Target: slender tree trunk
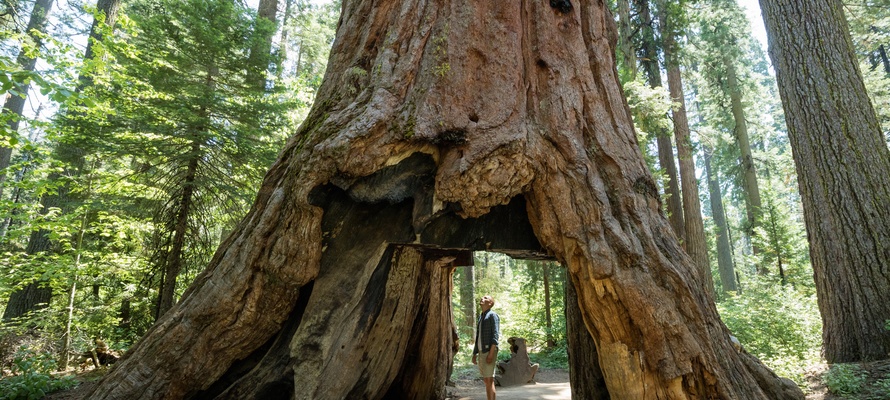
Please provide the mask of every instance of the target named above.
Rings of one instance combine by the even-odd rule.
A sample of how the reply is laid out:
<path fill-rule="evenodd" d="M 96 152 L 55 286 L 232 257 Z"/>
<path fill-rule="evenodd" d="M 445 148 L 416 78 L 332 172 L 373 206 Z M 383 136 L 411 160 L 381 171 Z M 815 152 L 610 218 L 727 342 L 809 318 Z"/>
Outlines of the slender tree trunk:
<path fill-rule="evenodd" d="M 754 242 L 755 228 L 760 225 L 761 201 L 755 166 L 753 160 L 746 121 L 741 89 L 737 76 L 736 66 L 728 56 L 723 59 L 726 70 L 726 79 L 731 101 L 731 109 L 735 125 L 734 132 L 740 153 L 740 163 L 742 174 L 743 191 L 745 195 L 746 212 L 748 221 L 745 228 L 747 236 Z M 768 272 L 763 266 L 757 265 L 758 272 L 764 274 Z M 760 254 L 760 250 L 755 244 L 752 248 L 754 255 Z"/>
<path fill-rule="evenodd" d="M 285 0 L 285 10 L 281 22 L 281 31 L 279 43 L 279 55 L 276 61 L 276 75 L 279 80 L 283 77 L 284 65 L 287 60 L 288 54 L 288 42 L 290 30 L 288 23 L 289 23 L 292 17 L 293 8 L 295 0 Z"/>
<path fill-rule="evenodd" d="M 699 196 L 698 181 L 695 176 L 695 165 L 686 110 L 684 94 L 680 70 L 679 61 L 675 58 L 676 42 L 674 35 L 675 28 L 672 16 L 666 11 L 661 13 L 661 23 L 663 31 L 665 63 L 667 67 L 668 84 L 671 100 L 677 105 L 671 109 L 676 142 L 682 191 L 682 199 L 685 234 L 685 249 L 699 269 L 708 290 L 714 295 L 714 285 L 705 237 Z"/>
<path fill-rule="evenodd" d="M 73 322 L 73 314 L 77 285 L 77 276 L 75 275 L 72 280 L 68 293 L 67 310 L 65 329 L 62 349 L 61 351 L 59 367 L 59 371 L 65 371 L 69 368 L 71 339 L 71 329 Z"/>
<path fill-rule="evenodd" d="M 711 164 L 712 150 L 705 145 L 704 154 L 704 162 L 708 185 L 712 216 L 716 227 L 716 242 L 719 274 L 724 292 L 733 292 L 739 289 L 736 283 L 736 277 L 729 237 L 729 233 L 722 201 L 722 195 L 718 179 L 712 171 Z"/>
<path fill-rule="evenodd" d="M 767 208 L 769 212 L 769 224 L 771 243 L 770 243 L 775 253 L 777 267 L 781 285 L 786 286 L 787 282 L 784 269 L 784 262 L 783 258 L 784 254 L 780 240 L 781 233 L 778 225 L 775 205 L 773 204 L 771 199 L 767 196 Z"/>
<path fill-rule="evenodd" d="M 295 62 L 295 74 L 296 76 L 300 76 L 300 71 L 302 63 L 303 47 L 304 38 L 301 38 L 298 47 L 297 58 Z"/>
<path fill-rule="evenodd" d="M 628 74 L 628 79 L 632 81 L 636 78 L 637 68 L 636 55 L 633 47 L 633 43 L 630 10 L 630 0 L 617 0 L 618 22 L 618 44 L 624 66 Z"/>
<path fill-rule="evenodd" d="M 880 58 L 881 64 L 886 75 L 890 76 L 890 57 L 887 56 L 886 46 L 882 44 L 878 47 Z"/>
<path fill-rule="evenodd" d="M 824 355 L 829 363 L 886 359 L 890 353 L 890 332 L 885 326 L 890 317 L 890 275 L 886 272 L 890 261 L 890 153 L 882 137 L 880 126 L 862 80 L 841 2 L 833 0 L 762 0 L 761 5 L 770 42 L 770 56 L 775 67 L 797 173 L 823 325 Z"/>
<path fill-rule="evenodd" d="M 777 377 L 750 355 L 735 350 L 693 263 L 683 251 L 661 211 L 656 187 L 643 158 L 616 75 L 614 22 L 603 2 L 508 2 L 383 0 L 345 2 L 326 77 L 312 110 L 267 174 L 253 209 L 182 298 L 88 395 L 93 399 L 148 397 L 168 399 L 218 397 L 207 391 L 214 386 L 252 388 L 256 398 L 263 387 L 295 388 L 292 398 L 440 398 L 448 352 L 448 297 L 414 289 L 435 286 L 439 277 L 427 269 L 429 253 L 486 249 L 526 258 L 551 256 L 565 264 L 577 293 L 574 303 L 592 344 L 610 397 L 620 399 L 652 398 L 803 399 L 795 383 Z M 284 339 L 285 329 L 294 329 L 292 339 Z M 264 360 L 285 360 L 265 368 Z"/>
<path fill-rule="evenodd" d="M 160 288 L 156 318 L 159 318 L 173 306 L 175 297 L 176 282 L 183 265 L 182 261 L 193 200 L 196 183 L 198 165 L 201 154 L 201 143 L 196 139 L 192 142 L 190 154 L 194 155 L 189 161 L 181 186 L 182 190 L 181 196 L 177 203 L 177 210 L 175 214 L 172 245 L 165 256 L 163 284 Z"/>
<path fill-rule="evenodd" d="M 475 266 L 469 266 L 460 268 L 461 274 L 461 280 L 460 291 L 461 303 L 463 314 L 463 320 L 461 326 L 462 332 L 467 336 L 472 337 L 475 327 L 475 307 L 476 303 L 475 284 L 475 278 L 474 274 Z"/>
<path fill-rule="evenodd" d="M 540 263 L 543 269 L 543 280 L 545 300 L 545 320 L 547 332 L 546 344 L 548 348 L 554 348 L 556 345 L 552 333 L 553 329 L 553 325 L 551 311 L 551 301 L 550 278 L 550 261 L 545 261 Z"/>
<path fill-rule="evenodd" d="M 34 156 L 33 151 L 26 151 L 22 156 L 25 165 L 16 171 L 14 179 L 15 186 L 13 186 L 13 191 L 9 199 L 13 205 L 12 209 L 8 216 L 4 218 L 2 224 L 0 224 L 0 242 L 5 238 L 10 228 L 20 212 L 18 207 L 14 206 L 19 204 L 23 190 L 18 184 L 22 182 L 28 174 L 30 169 L 29 162 Z M 40 136 L 39 130 L 34 130 L 29 135 L 29 141 L 36 141 Z M 44 107 L 41 104 L 36 111 L 35 114 L 39 116 Z M 2 187 L 0 187 L 0 195 L 2 195 Z"/>
<path fill-rule="evenodd" d="M 42 281 L 35 281 L 12 293 L 3 316 L 4 320 L 19 317 L 30 311 L 36 310 L 43 305 L 48 304 L 52 296 L 52 290 Z M 80 174 L 84 161 L 84 151 L 74 144 L 66 143 L 59 143 L 54 150 L 54 159 L 66 162 L 67 166 L 63 174 L 55 173 L 50 175 L 49 181 L 58 180 L 64 175 L 73 176 Z M 47 236 L 51 233 L 46 230 L 41 229 L 31 233 L 26 251 L 30 255 L 36 255 L 51 250 L 51 242 Z M 66 185 L 62 185 L 55 194 L 48 194 L 43 196 L 41 203 L 43 210 L 48 210 L 55 206 L 67 210 L 69 206 L 69 194 L 70 188 Z M 114 25 L 121 0 L 100 0 L 97 5 L 104 15 L 105 23 L 110 26 Z M 90 34 L 91 39 L 87 46 L 84 59 L 89 59 L 93 57 L 92 47 L 94 42 L 101 39 L 100 33 L 97 29 L 98 22 L 94 21 Z M 81 92 L 91 81 L 88 77 L 81 76 L 78 81 L 77 92 Z"/>
<path fill-rule="evenodd" d="M 273 37 L 277 29 L 277 20 L 278 0 L 259 0 L 257 12 L 257 19 L 254 25 L 253 41 L 247 62 L 249 70 L 248 73 L 248 82 L 255 87 L 261 90 L 265 88 L 266 82 L 266 76 L 269 69 L 269 65 L 271 54 Z"/>
<path fill-rule="evenodd" d="M 18 132 L 24 109 L 30 89 L 30 83 L 19 85 L 14 89 L 20 94 L 7 96 L 3 111 L 9 119 L 7 123 L 7 128 L 10 134 L 14 135 Z M 36 0 L 26 30 L 29 38 L 37 48 L 42 47 L 43 40 L 41 36 L 44 32 L 46 27 L 48 14 L 52 7 L 54 0 Z M 0 198 L 2 198 L 6 171 L 10 164 L 12 148 L 0 145 Z M 17 65 L 22 71 L 34 72 L 37 59 L 31 56 L 23 48 L 19 53 L 17 59 Z"/>
<path fill-rule="evenodd" d="M 677 237 L 681 239 L 681 245 L 685 246 L 685 224 L 682 201 L 678 180 L 678 175 L 673 153 L 673 147 L 671 143 L 670 132 L 648 123 L 649 128 L 655 132 L 658 152 L 659 164 L 664 171 L 667 178 L 664 189 L 665 201 L 669 220 Z M 647 76 L 647 80 L 651 88 L 663 88 L 659 63 L 658 48 L 655 37 L 654 22 L 651 14 L 649 0 L 637 0 L 639 16 L 641 21 L 642 43 L 642 49 L 645 56 L 641 62 Z"/>
<path fill-rule="evenodd" d="M 68 367 L 71 342 L 71 329 L 73 322 L 73 314 L 77 285 L 77 281 L 79 277 L 78 271 L 80 266 L 82 245 L 89 218 L 87 214 L 84 214 L 81 219 L 81 225 L 77 235 L 77 241 L 75 247 L 75 256 L 73 268 L 74 272 L 71 281 L 70 288 L 68 294 L 66 326 L 65 327 L 64 339 L 61 354 L 59 371 L 66 371 Z"/>

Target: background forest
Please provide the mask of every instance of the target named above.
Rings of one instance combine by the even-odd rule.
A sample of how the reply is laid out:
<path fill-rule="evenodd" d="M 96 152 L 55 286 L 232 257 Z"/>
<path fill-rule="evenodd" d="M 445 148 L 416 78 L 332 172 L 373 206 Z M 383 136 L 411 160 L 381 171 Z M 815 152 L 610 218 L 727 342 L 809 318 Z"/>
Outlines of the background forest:
<path fill-rule="evenodd" d="M 340 1 L 276 0 L 101 0 L 97 1 L 3 0 L 0 15 L 0 85 L 5 96 L 0 135 L 0 299 L 5 305 L 0 335 L 0 398 L 27 398 L 72 382 L 49 378 L 50 371 L 75 369 L 74 362 L 100 338 L 112 349 L 123 352 L 175 303 L 251 206 L 261 179 L 289 136 L 306 116 L 321 82 L 338 20 Z M 733 0 L 690 1 L 617 0 L 611 5 L 618 27 L 617 66 L 637 130 L 641 149 L 660 185 L 665 213 L 693 260 L 711 274 L 720 316 L 746 349 L 778 373 L 804 385 L 804 372 L 820 361 L 822 328 L 795 170 L 776 81 L 763 44 L 754 38 L 744 9 Z M 565 270 L 555 262 L 515 260 L 497 253 L 477 253 L 475 266 L 455 269 L 453 305 L 462 347 L 455 365 L 469 365 L 476 299 L 486 293 L 495 297 L 504 335 L 527 337 L 536 361 L 554 369 L 567 366 L 564 303 Z M 890 43 L 890 2 L 848 1 L 845 9 L 866 85 L 890 144 L 890 63 L 885 46 Z M 836 385 L 830 388 L 843 395 L 860 389 Z M 862 376 L 841 367 L 835 375 Z M 890 390 L 890 377 L 875 384 Z"/>

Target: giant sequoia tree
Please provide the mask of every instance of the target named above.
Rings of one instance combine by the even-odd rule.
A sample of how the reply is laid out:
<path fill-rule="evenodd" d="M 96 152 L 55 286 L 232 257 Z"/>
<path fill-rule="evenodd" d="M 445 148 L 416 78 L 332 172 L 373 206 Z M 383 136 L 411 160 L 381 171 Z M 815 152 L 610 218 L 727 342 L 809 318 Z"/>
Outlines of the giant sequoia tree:
<path fill-rule="evenodd" d="M 890 274 L 886 271 L 890 261 L 890 153 L 882 137 L 880 126 L 863 84 L 840 0 L 761 0 L 770 46 L 769 52 L 774 63 L 796 167 L 823 325 L 824 354 L 828 362 L 846 362 L 887 358 L 890 351 L 890 332 L 884 326 L 890 318 Z"/>
<path fill-rule="evenodd" d="M 613 22 L 603 3 L 588 1 L 527 1 L 505 2 L 385 0 L 344 2 L 338 33 L 317 102 L 268 173 L 251 212 L 221 246 L 205 272 L 90 395 L 93 399 L 154 398 L 442 398 L 450 346 L 450 262 L 471 249 L 487 249 L 521 257 L 554 257 L 568 267 L 576 301 L 568 305 L 576 316 L 573 367 L 599 370 L 597 383 L 575 382 L 575 397 L 602 397 L 604 390 L 615 399 L 754 398 L 803 398 L 791 381 L 780 379 L 745 352 L 735 350 L 696 268 L 683 252 L 661 211 L 656 186 L 644 163 L 616 77 Z"/>

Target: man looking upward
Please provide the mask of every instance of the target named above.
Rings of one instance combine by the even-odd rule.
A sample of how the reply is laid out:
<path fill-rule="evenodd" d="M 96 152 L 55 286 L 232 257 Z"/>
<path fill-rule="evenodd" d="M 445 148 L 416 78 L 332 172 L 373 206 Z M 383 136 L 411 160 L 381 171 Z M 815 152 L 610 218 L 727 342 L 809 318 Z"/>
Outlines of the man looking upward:
<path fill-rule="evenodd" d="M 491 296 L 485 295 L 480 300 L 480 305 L 481 313 L 478 319 L 476 329 L 476 338 L 473 353 L 472 362 L 478 366 L 485 385 L 487 398 L 489 400 L 495 400 L 496 396 L 494 377 L 495 366 L 497 359 L 499 332 L 499 318 L 497 314 L 491 310 L 495 302 Z M 477 364 L 477 354 L 480 358 Z"/>

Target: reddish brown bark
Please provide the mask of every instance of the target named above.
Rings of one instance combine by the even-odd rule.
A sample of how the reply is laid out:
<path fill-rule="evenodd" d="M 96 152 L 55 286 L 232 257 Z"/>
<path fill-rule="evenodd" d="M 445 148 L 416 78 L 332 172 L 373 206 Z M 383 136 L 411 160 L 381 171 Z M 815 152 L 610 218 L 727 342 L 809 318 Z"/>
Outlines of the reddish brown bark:
<path fill-rule="evenodd" d="M 677 237 L 681 239 L 681 245 L 685 240 L 686 231 L 683 206 L 676 164 L 675 164 L 669 129 L 643 122 L 655 133 L 659 164 L 665 175 L 666 179 L 664 183 L 664 200 L 669 221 Z M 663 88 L 658 50 L 655 37 L 655 21 L 651 14 L 649 0 L 636 0 L 640 21 L 640 28 L 642 39 L 642 51 L 644 55 L 641 64 L 646 73 L 647 80 L 651 88 Z"/>
<path fill-rule="evenodd" d="M 390 0 L 346 2 L 319 101 L 268 174 L 252 212 L 222 246 L 208 268 L 183 298 L 99 385 L 90 398 L 107 399 L 142 397 L 185 398 L 205 394 L 225 376 L 235 380 L 249 366 L 238 360 L 282 357 L 264 348 L 289 324 L 296 323 L 283 376 L 255 384 L 298 388 L 293 398 L 369 398 L 437 396 L 434 387 L 444 381 L 444 353 L 413 358 L 428 351 L 417 329 L 436 329 L 445 311 L 431 294 L 426 319 L 405 320 L 419 296 L 409 288 L 436 274 L 417 271 L 442 252 L 484 248 L 519 256 L 554 256 L 566 266 L 576 289 L 578 312 L 596 349 L 605 384 L 612 398 L 678 399 L 683 398 L 803 398 L 794 384 L 779 379 L 749 355 L 735 351 L 691 260 L 684 254 L 660 210 L 657 191 L 642 157 L 615 74 L 613 21 L 600 2 L 486 2 Z M 411 370 L 426 372 L 422 381 Z M 433 335 L 445 341 L 445 331 Z"/>
<path fill-rule="evenodd" d="M 699 197 L 698 182 L 695 176 L 695 165 L 686 110 L 679 60 L 675 57 L 676 45 L 673 16 L 663 12 L 660 19 L 663 27 L 664 51 L 665 63 L 667 67 L 668 85 L 671 99 L 674 104 L 672 108 L 672 117 L 679 161 L 679 172 L 681 180 L 684 229 L 685 250 L 690 256 L 701 273 L 707 289 L 714 295 L 714 286 L 707 246 L 704 233 L 704 228 Z"/>

